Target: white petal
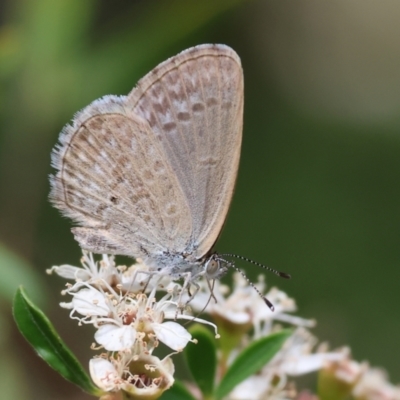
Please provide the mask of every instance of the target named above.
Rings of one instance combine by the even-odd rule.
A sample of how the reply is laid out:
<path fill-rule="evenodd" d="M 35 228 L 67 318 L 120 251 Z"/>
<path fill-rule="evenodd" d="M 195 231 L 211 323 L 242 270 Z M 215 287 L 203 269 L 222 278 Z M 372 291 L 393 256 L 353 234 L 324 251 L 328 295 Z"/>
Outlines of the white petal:
<path fill-rule="evenodd" d="M 245 324 L 250 322 L 250 318 L 249 313 L 240 311 L 232 310 L 229 310 L 229 309 L 224 312 L 220 312 L 223 310 L 219 310 L 219 314 L 224 318 L 229 321 L 235 324 Z"/>
<path fill-rule="evenodd" d="M 67 279 L 71 279 L 85 281 L 89 280 L 91 276 L 89 272 L 82 268 L 69 265 L 62 265 L 60 266 L 55 266 L 51 268 L 51 271 L 53 271 L 58 275 L 62 277 Z"/>
<path fill-rule="evenodd" d="M 73 309 L 74 307 L 72 302 L 61 302 L 59 303 L 60 307 L 67 309 Z"/>
<path fill-rule="evenodd" d="M 95 340 L 107 350 L 110 351 L 119 351 L 128 349 L 132 348 L 136 338 L 136 330 L 132 326 L 128 325 L 124 325 L 120 327 L 115 325 L 107 324 L 100 327 L 95 334 Z"/>
<path fill-rule="evenodd" d="M 106 316 L 109 314 L 110 310 L 107 304 L 107 300 L 105 296 L 97 290 L 91 288 L 89 289 L 83 289 L 78 292 L 74 296 L 72 300 L 73 307 L 79 314 L 87 316 Z"/>
<path fill-rule="evenodd" d="M 170 321 L 159 324 L 153 324 L 152 326 L 158 340 L 162 342 L 172 349 L 175 350 L 182 350 L 187 344 L 190 341 L 191 337 L 190 333 L 183 327 L 177 323 Z"/>
<path fill-rule="evenodd" d="M 119 379 L 117 371 L 111 362 L 107 360 L 100 358 L 95 358 L 90 360 L 89 365 L 90 374 L 92 379 L 97 386 L 105 391 L 112 391 L 115 387 Z"/>
<path fill-rule="evenodd" d="M 284 361 L 284 364 L 282 365 L 282 369 L 286 374 L 294 376 L 304 374 L 321 369 L 328 362 L 334 361 L 338 361 L 342 360 L 346 356 L 342 353 L 316 353 L 318 354 L 305 355 L 291 360 L 289 359 Z"/>
<path fill-rule="evenodd" d="M 259 399 L 263 398 L 262 395 L 266 393 L 268 389 L 272 389 L 273 386 L 268 378 L 264 376 L 251 376 L 236 386 L 229 396 L 229 399 L 234 400 L 240 400 L 247 399 L 251 396 L 252 399 Z"/>

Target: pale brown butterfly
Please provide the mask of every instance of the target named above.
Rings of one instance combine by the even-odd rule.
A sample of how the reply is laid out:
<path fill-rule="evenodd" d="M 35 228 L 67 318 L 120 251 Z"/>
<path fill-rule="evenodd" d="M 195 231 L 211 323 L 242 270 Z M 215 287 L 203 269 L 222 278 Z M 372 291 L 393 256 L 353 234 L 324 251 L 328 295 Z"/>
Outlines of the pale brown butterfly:
<path fill-rule="evenodd" d="M 73 219 L 79 226 L 72 229 L 75 238 L 83 249 L 96 253 L 119 254 L 142 259 L 154 273 L 166 274 L 175 279 L 184 278 L 187 286 L 204 275 L 208 281 L 220 277 L 226 270 L 225 265 L 235 267 L 212 250 L 224 224 L 235 186 L 241 149 L 243 117 L 243 73 L 239 56 L 229 46 L 205 44 L 188 49 L 162 63 L 144 76 L 127 96 L 106 96 L 93 102 L 77 114 L 72 123 L 63 129 L 58 144 L 52 154 L 52 165 L 58 171 L 51 179 L 51 201 L 65 215 Z"/>

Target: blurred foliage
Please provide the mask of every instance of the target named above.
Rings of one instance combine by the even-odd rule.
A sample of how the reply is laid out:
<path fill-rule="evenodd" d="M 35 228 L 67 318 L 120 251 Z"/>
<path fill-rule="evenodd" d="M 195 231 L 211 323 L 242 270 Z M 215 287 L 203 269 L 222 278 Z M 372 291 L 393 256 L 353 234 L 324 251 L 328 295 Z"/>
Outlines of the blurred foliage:
<path fill-rule="evenodd" d="M 33 270 L 31 265 L 16 254 L 8 249 L 2 244 L 0 242 L 0 271 L 7 271 L 0 281 L 0 292 L 3 298 L 7 300 L 10 303 L 19 285 L 25 286 L 30 292 L 33 299 L 39 303 L 44 303 L 46 295 L 46 293 L 43 282 L 43 277 Z"/>
<path fill-rule="evenodd" d="M 7 312 L 12 288 L 26 280 L 37 288 L 46 279 L 51 318 L 75 353 L 82 354 L 81 363 L 87 362 L 90 340 L 85 331 L 66 321 L 67 313 L 58 309 L 60 282 L 54 277 L 45 277 L 44 270 L 54 264 L 78 263 L 80 252 L 70 233 L 71 223 L 61 217 L 47 202 L 50 152 L 62 127 L 76 111 L 104 94 L 126 94 L 140 77 L 159 62 L 189 46 L 206 42 L 226 43 L 234 48 L 242 58 L 246 87 L 244 139 L 239 177 L 231 212 L 217 249 L 242 254 L 292 274 L 293 279 L 287 283 L 269 275 L 268 284 L 278 285 L 298 301 L 301 315 L 318 319 L 317 336 L 336 345 L 350 344 L 356 357 L 387 368 L 393 381 L 400 381 L 400 362 L 395 349 L 400 331 L 398 278 L 400 261 L 400 138 L 399 97 L 400 69 L 399 32 L 400 4 L 389 0 L 376 3 L 371 0 L 333 0 L 329 2 L 276 0 L 149 0 L 145 1 L 65 0 L 0 0 L 0 240 L 8 247 L 0 252 L 0 267 L 3 275 L 0 290 Z M 6 380 L 27 383 L 14 388 L 29 393 L 6 397 L 24 399 L 85 398 L 58 379 L 12 331 L 4 340 L 15 348 L 26 373 L 12 367 L 19 379 Z M 262 271 L 243 264 L 252 280 Z M 2 346 L 2 360 L 8 354 L 10 346 Z"/>

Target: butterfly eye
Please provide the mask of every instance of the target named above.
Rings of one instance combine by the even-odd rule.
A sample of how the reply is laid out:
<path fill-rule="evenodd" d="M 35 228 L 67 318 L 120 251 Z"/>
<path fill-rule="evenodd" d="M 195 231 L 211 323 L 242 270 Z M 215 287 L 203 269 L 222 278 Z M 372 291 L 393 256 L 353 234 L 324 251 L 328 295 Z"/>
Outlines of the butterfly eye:
<path fill-rule="evenodd" d="M 220 265 L 218 261 L 214 259 L 210 259 L 212 260 L 209 260 L 206 266 L 206 271 L 207 275 L 209 278 L 213 278 L 219 271 L 220 267 Z"/>

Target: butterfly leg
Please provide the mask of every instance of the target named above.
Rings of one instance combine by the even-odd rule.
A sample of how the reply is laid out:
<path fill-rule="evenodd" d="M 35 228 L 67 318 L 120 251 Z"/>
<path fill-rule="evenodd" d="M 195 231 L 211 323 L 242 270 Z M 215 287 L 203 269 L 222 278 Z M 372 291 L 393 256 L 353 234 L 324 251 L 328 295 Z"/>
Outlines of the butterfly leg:
<path fill-rule="evenodd" d="M 149 277 L 144 280 L 140 281 L 139 285 L 143 287 L 141 291 L 141 293 L 145 293 L 146 290 L 153 276 L 157 275 L 159 273 L 156 271 L 149 271 L 138 269 L 134 272 L 129 288 L 128 286 L 127 292 L 130 292 L 131 289 L 134 284 L 138 278 L 139 274 L 147 275 Z M 161 278 L 160 276 L 160 278 L 156 283 L 154 286 L 157 287 L 158 283 Z"/>

